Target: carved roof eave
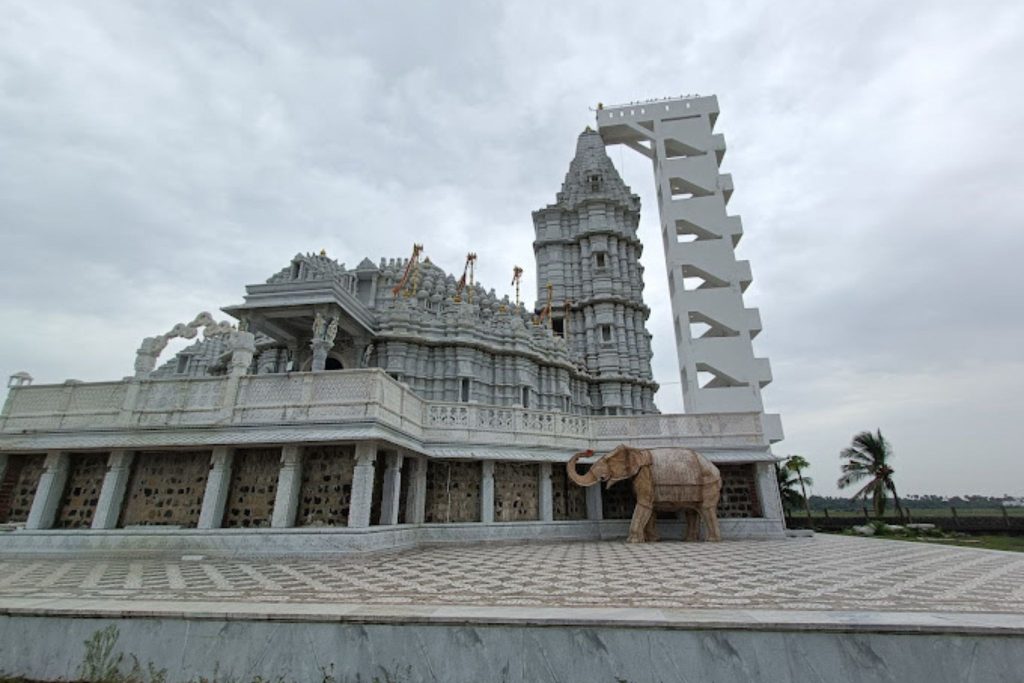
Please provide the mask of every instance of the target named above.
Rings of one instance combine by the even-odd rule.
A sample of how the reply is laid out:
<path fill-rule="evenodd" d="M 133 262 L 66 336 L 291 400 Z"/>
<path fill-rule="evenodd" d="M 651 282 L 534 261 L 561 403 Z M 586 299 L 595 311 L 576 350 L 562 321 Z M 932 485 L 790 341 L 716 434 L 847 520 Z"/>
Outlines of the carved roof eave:
<path fill-rule="evenodd" d="M 335 304 L 348 316 L 367 332 L 375 334 L 378 328 L 376 315 L 352 294 L 341 287 L 336 279 L 323 279 L 321 280 L 305 280 L 282 283 L 247 285 L 244 303 L 231 306 L 223 307 L 222 311 L 237 318 L 242 317 L 246 311 L 271 308 L 306 307 L 323 304 Z"/>
<path fill-rule="evenodd" d="M 607 204 L 624 209 L 630 213 L 641 214 L 640 195 L 632 194 L 629 202 L 619 198 L 603 196 L 586 197 L 571 202 L 555 202 L 532 212 L 533 217 L 553 212 L 559 213 L 575 211 L 580 208 L 594 204 Z"/>

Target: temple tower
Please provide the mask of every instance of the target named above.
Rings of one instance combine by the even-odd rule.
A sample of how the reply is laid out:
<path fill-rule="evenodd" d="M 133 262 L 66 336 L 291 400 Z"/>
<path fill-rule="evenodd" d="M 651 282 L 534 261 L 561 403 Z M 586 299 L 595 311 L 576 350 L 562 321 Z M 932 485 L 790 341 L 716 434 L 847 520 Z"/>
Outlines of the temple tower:
<path fill-rule="evenodd" d="M 550 322 L 555 332 L 565 337 L 571 351 L 584 362 L 593 379 L 590 398 L 592 410 L 598 414 L 625 415 L 657 412 L 653 400 L 656 389 L 651 368 L 651 337 L 645 325 L 650 311 L 643 301 L 643 269 L 639 261 L 643 246 L 636 235 L 640 213 L 640 202 L 622 180 L 607 155 L 601 136 L 588 127 L 578 138 L 576 152 L 555 203 L 533 213 L 538 294 L 537 311 L 543 311 L 549 302 L 548 284 L 552 285 Z"/>
<path fill-rule="evenodd" d="M 733 190 L 731 175 L 718 173 L 725 150 L 724 137 L 712 132 L 719 111 L 717 98 L 697 96 L 602 108 L 597 113 L 598 128 L 605 144 L 625 144 L 653 161 L 685 409 L 687 413 L 735 412 L 763 412 L 761 390 L 772 379 L 768 359 L 755 357 L 751 340 L 762 330 L 758 309 L 744 307 L 743 293 L 752 281 L 749 262 L 737 260 L 734 251 L 743 233 L 740 217 L 727 215 L 726 207 Z"/>

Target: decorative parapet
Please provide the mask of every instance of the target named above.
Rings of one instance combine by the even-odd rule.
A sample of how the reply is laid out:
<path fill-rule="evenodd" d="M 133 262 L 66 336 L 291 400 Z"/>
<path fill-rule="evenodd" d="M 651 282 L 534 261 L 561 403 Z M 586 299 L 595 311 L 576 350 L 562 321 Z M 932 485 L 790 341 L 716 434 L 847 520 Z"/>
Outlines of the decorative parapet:
<path fill-rule="evenodd" d="M 624 441 L 642 447 L 678 445 L 709 449 L 742 449 L 767 452 L 770 443 L 782 437 L 776 416 L 763 416 L 756 413 L 609 417 L 531 410 L 517 407 L 425 401 L 378 369 L 183 379 L 133 379 L 117 382 L 12 387 L 0 418 L 0 451 L 30 451 L 51 448 L 57 438 L 68 447 L 127 447 L 132 443 L 172 446 L 195 443 L 201 431 L 209 442 L 232 443 L 261 427 L 282 434 L 332 434 L 337 438 L 391 438 L 427 453 L 433 448 L 462 449 L 465 454 L 511 447 L 568 455 L 583 448 L 606 449 Z"/>

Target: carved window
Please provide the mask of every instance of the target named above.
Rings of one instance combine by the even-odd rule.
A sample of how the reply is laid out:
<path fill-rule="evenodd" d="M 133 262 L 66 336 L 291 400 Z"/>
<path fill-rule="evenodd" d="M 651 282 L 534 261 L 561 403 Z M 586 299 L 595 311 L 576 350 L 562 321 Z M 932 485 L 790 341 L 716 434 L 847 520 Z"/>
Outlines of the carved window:
<path fill-rule="evenodd" d="M 607 258 L 605 252 L 597 252 L 595 255 L 595 265 L 597 269 L 604 269 L 607 264 Z"/>
<path fill-rule="evenodd" d="M 523 386 L 521 390 L 521 403 L 523 408 L 530 408 L 529 402 L 530 390 L 528 386 Z"/>
<path fill-rule="evenodd" d="M 600 325 L 601 341 L 605 343 L 609 343 L 613 341 L 612 332 L 612 326 L 608 324 Z"/>
<path fill-rule="evenodd" d="M 597 192 L 601 191 L 603 183 L 603 179 L 600 173 L 591 173 L 586 176 L 586 182 L 591 192 Z"/>
<path fill-rule="evenodd" d="M 177 363 L 176 372 L 179 374 L 183 374 L 187 372 L 188 366 L 188 356 L 184 355 L 179 355 L 177 358 Z"/>
<path fill-rule="evenodd" d="M 563 411 L 567 413 L 571 412 L 571 396 L 563 396 Z"/>
<path fill-rule="evenodd" d="M 470 400 L 471 379 L 467 378 L 462 378 L 460 381 L 460 401 L 467 404 Z"/>

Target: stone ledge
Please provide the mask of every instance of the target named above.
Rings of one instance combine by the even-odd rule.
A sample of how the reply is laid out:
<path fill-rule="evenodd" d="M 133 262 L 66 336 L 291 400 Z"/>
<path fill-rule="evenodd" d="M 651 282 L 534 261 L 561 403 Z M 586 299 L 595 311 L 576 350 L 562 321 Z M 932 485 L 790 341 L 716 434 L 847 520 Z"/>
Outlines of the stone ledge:
<path fill-rule="evenodd" d="M 0 597 L 0 615 L 83 618 L 127 618 L 324 623 L 386 624 L 491 625 L 689 630 L 768 631 L 799 632 L 948 635 L 1024 636 L 1024 615 L 980 613 L 795 610 L 753 610 L 596 607 L 491 607 L 436 605 L 323 604 L 193 601 L 128 600 L 112 604 L 110 600 Z"/>

